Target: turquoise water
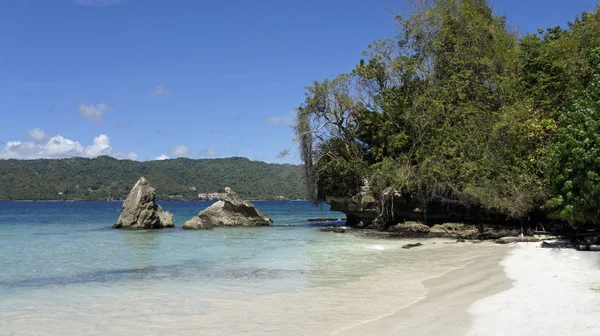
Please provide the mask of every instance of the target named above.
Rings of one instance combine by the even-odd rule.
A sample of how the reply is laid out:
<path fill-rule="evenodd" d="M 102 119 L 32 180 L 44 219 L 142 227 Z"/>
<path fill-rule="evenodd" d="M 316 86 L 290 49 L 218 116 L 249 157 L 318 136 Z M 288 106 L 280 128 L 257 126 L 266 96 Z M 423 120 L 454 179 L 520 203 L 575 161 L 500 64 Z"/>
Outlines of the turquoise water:
<path fill-rule="evenodd" d="M 387 314 L 420 298 L 425 292 L 420 281 L 463 265 L 469 257 L 461 247 L 441 244 L 428 244 L 418 250 L 400 249 L 408 241 L 367 239 L 349 235 L 320 232 L 319 227 L 331 224 L 308 223 L 306 219 L 317 217 L 343 217 L 343 215 L 299 201 L 255 201 L 256 207 L 272 216 L 276 226 L 251 228 L 219 228 L 208 231 L 186 231 L 179 229 L 184 222 L 208 206 L 211 202 L 159 202 L 165 209 L 174 213 L 176 228 L 156 231 L 128 231 L 111 229 L 121 210 L 121 202 L 0 202 L 0 335 L 318 335 L 326 335 L 353 324 Z"/>
<path fill-rule="evenodd" d="M 323 238 L 323 234 L 314 229 L 323 224 L 309 224 L 306 219 L 313 217 L 344 217 L 339 213 L 333 213 L 322 207 L 316 207 L 308 202 L 288 201 L 256 201 L 256 206 L 273 217 L 276 227 L 248 228 L 220 228 L 210 231 L 184 231 L 179 228 L 155 231 L 133 231 L 115 230 L 110 227 L 118 218 L 121 207 L 121 202 L 1 202 L 0 207 L 0 291 L 11 294 L 34 288 L 92 283 L 113 284 L 119 282 L 137 282 L 164 278 L 173 279 L 200 278 L 230 280 L 252 278 L 257 281 L 261 280 L 286 278 L 286 285 L 303 282 L 302 251 L 308 245 Z M 182 223 L 210 205 L 210 202 L 161 202 L 163 208 L 174 213 L 176 226 L 181 227 Z"/>

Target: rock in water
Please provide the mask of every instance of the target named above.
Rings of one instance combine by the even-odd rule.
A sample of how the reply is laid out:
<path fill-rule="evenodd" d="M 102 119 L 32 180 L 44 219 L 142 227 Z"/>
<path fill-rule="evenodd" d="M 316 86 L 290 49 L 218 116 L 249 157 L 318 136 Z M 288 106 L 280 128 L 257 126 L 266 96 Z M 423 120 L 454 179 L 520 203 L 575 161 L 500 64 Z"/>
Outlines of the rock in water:
<path fill-rule="evenodd" d="M 151 187 L 147 180 L 142 176 L 136 183 L 125 200 L 122 206 L 123 210 L 116 224 L 113 225 L 113 228 L 131 229 L 156 229 L 174 227 L 173 220 L 173 215 L 169 212 L 163 211 L 162 207 L 155 203 L 155 189 Z"/>
<path fill-rule="evenodd" d="M 267 215 L 256 209 L 254 205 L 248 202 L 243 200 L 234 192 L 230 188 L 226 188 L 226 196 L 221 200 L 202 211 L 196 216 L 189 220 L 183 225 L 182 229 L 211 229 L 217 226 L 269 226 L 273 225 L 272 219 Z"/>
<path fill-rule="evenodd" d="M 346 233 L 346 228 L 340 227 L 327 227 L 323 228 L 320 228 L 320 231 L 325 232 L 343 233 Z"/>
<path fill-rule="evenodd" d="M 410 249 L 416 247 L 422 246 L 424 244 L 420 243 L 414 243 L 410 244 L 407 244 L 401 247 L 404 249 Z"/>

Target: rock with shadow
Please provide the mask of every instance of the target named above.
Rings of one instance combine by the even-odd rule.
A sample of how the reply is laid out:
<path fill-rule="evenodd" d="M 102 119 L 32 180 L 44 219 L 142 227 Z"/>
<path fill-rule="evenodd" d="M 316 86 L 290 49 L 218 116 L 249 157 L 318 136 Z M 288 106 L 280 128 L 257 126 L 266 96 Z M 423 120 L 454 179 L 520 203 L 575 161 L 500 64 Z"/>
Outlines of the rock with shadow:
<path fill-rule="evenodd" d="M 257 209 L 254 205 L 247 201 L 243 200 L 234 192 L 230 188 L 226 188 L 226 194 L 223 198 L 201 212 L 189 220 L 183 225 L 183 229 L 197 230 L 204 229 L 211 229 L 217 226 L 272 226 L 273 222 L 269 215 L 263 213 Z"/>
<path fill-rule="evenodd" d="M 134 230 L 145 229 L 155 229 L 170 228 L 174 227 L 173 216 L 170 212 L 163 211 L 162 207 L 155 203 L 155 190 L 143 176 L 136 183 L 123 203 L 123 210 L 117 221 L 112 227 L 119 229 L 130 229 Z"/>

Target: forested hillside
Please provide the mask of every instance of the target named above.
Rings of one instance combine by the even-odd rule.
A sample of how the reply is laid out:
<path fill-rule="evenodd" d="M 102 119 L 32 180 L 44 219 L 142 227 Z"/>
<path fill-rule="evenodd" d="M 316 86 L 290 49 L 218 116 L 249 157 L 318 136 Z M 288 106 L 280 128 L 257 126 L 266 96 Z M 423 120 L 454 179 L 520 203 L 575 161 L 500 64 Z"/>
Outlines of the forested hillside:
<path fill-rule="evenodd" d="M 208 159 L 195 160 L 179 158 L 171 160 L 142 162 L 116 159 L 104 156 L 93 159 L 80 158 L 25 160 L 0 160 L 0 199 L 7 200 L 105 200 L 124 199 L 138 177 L 145 176 L 156 190 L 158 199 L 197 199 L 197 193 L 223 191 L 225 187 L 229 186 L 243 197 L 249 199 L 275 199 L 281 197 L 289 199 L 305 199 L 305 186 L 301 167 L 292 165 L 270 164 L 249 160 L 245 158 Z"/>
<path fill-rule="evenodd" d="M 379 219 L 389 225 L 409 212 L 425 221 L 433 220 L 441 213 L 440 220 L 468 215 L 477 220 L 508 220 L 527 221 L 533 218 L 553 219 L 574 225 L 600 223 L 600 9 L 583 13 L 567 25 L 542 29 L 532 34 L 521 34 L 501 16 L 495 16 L 486 0 L 414 1 L 410 15 L 397 17 L 400 34 L 395 38 L 373 42 L 355 68 L 334 78 L 316 82 L 307 88 L 306 99 L 297 110 L 298 121 L 296 126 L 312 198 L 318 202 L 333 197 L 347 197 L 358 194 L 368 181 L 380 208 Z"/>

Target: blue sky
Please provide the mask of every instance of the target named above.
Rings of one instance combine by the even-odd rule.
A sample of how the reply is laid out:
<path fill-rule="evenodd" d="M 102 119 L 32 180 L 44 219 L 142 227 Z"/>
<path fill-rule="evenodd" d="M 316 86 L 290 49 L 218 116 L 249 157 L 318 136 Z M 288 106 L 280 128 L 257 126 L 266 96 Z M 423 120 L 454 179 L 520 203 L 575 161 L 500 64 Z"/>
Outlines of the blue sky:
<path fill-rule="evenodd" d="M 351 70 L 361 58 L 361 53 L 369 42 L 379 38 L 392 37 L 397 32 L 392 13 L 404 10 L 403 1 L 377 0 L 229 1 L 163 0 L 3 0 L 0 7 L 0 158 L 22 158 L 109 155 L 140 160 L 182 156 L 195 158 L 240 156 L 271 162 L 300 162 L 295 152 L 283 160 L 276 158 L 279 151 L 293 148 L 291 124 L 293 109 L 303 101 L 304 87 L 318 80 Z M 563 25 L 583 10 L 592 10 L 597 0 L 550 1 L 546 0 L 491 0 L 495 11 L 526 32 L 555 25 Z"/>

